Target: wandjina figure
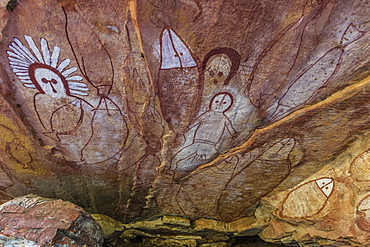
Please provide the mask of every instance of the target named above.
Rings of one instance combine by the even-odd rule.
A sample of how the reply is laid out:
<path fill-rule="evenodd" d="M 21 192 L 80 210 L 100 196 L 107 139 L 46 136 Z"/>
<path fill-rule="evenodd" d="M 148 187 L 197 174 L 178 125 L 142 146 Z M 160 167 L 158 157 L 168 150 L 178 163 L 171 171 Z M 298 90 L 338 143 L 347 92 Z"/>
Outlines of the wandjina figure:
<path fill-rule="evenodd" d="M 9 44 L 8 57 L 10 66 L 18 78 L 23 84 L 27 88 L 35 90 L 35 94 L 33 100 L 36 113 L 41 124 L 44 129 L 44 134 L 52 139 L 60 141 L 60 135 L 69 135 L 75 131 L 81 123 L 83 114 L 82 104 L 90 105 L 79 96 L 87 96 L 89 89 L 87 85 L 81 82 L 83 78 L 78 75 L 70 75 L 78 69 L 74 67 L 66 69 L 70 63 L 70 59 L 65 59 L 58 64 L 60 49 L 57 45 L 50 54 L 47 40 L 41 37 L 40 50 L 36 45 L 30 36 L 25 35 L 24 37 L 29 47 L 25 46 L 17 37 Z"/>

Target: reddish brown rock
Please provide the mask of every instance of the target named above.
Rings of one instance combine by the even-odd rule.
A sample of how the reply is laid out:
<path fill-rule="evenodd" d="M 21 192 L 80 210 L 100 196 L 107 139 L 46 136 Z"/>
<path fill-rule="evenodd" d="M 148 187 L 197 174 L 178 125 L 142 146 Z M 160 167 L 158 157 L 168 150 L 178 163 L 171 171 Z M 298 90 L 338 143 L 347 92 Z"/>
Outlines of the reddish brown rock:
<path fill-rule="evenodd" d="M 26 240 L 35 242 L 38 245 L 51 245 L 59 243 L 67 244 L 67 246 L 87 245 L 90 246 L 102 246 L 103 240 L 103 233 L 97 222 L 87 213 L 81 208 L 71 203 L 60 200 L 47 199 L 32 195 L 20 197 L 3 204 L 0 207 L 0 234 L 8 236 L 12 236 L 26 239 Z"/>
<path fill-rule="evenodd" d="M 359 218 L 349 223 L 367 229 L 367 209 L 358 204 L 365 201 L 369 180 L 367 158 L 369 146 L 356 144 L 369 130 L 370 97 L 369 70 L 370 8 L 364 1 L 306 0 L 273 1 L 199 0 L 140 0 L 134 1 L 68 0 L 20 1 L 0 2 L 0 63 L 0 201 L 31 193 L 68 200 L 91 212 L 109 215 L 126 223 L 160 217 L 164 214 L 174 214 L 194 220 L 202 218 L 232 222 L 257 215 L 261 198 L 272 198 L 271 207 L 277 210 L 270 227 L 266 228 L 266 239 L 283 238 L 279 231 L 280 221 L 298 222 L 322 219 L 330 223 L 337 215 L 326 217 L 326 211 L 338 194 L 345 196 L 346 187 L 356 187 L 350 193 L 354 197 L 347 211 Z M 315 174 L 351 147 L 350 159 L 341 158 L 343 171 L 340 175 Z M 55 230 L 46 229 L 33 238 L 46 240 Z M 330 193 L 324 188 L 331 183 L 318 184 L 323 179 L 332 179 L 334 186 Z M 266 208 L 266 221 L 248 225 L 264 226 L 270 216 Z M 44 227 L 51 222 L 34 221 Z M 272 236 L 275 229 L 279 236 Z"/>

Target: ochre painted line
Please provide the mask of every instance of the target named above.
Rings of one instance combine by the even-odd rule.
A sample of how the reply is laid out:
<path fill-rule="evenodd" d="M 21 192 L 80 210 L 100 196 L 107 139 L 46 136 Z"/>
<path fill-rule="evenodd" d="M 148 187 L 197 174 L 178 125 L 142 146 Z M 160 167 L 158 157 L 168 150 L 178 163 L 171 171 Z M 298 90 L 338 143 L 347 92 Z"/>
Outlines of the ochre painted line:
<path fill-rule="evenodd" d="M 340 102 L 351 98 L 360 92 L 365 90 L 367 88 L 370 94 L 370 76 L 357 83 L 348 86 L 342 90 L 333 94 L 327 98 L 313 105 L 309 105 L 292 113 L 285 117 L 272 124 L 261 129 L 256 129 L 253 133 L 248 140 L 239 146 L 223 151 L 219 156 L 210 162 L 202 165 L 200 167 L 190 174 L 187 177 L 196 172 L 207 167 L 212 166 L 216 164 L 221 160 L 225 159 L 233 155 L 235 155 L 244 151 L 263 134 L 277 127 L 285 122 L 290 122 L 294 120 L 294 119 L 318 108 L 323 108 Z"/>

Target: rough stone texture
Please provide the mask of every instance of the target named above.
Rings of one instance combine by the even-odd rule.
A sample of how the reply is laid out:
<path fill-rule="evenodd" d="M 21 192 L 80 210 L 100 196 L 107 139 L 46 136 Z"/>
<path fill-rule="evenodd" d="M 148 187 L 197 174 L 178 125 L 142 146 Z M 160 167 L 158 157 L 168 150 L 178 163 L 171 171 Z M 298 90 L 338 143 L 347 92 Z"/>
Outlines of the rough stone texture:
<path fill-rule="evenodd" d="M 120 236 L 125 229 L 124 225 L 120 222 L 108 216 L 99 214 L 93 214 L 91 215 L 100 226 L 102 228 L 104 235 L 104 242 L 105 246 L 116 246 Z"/>
<path fill-rule="evenodd" d="M 264 240 L 287 243 L 348 244 L 357 245 L 368 244 L 369 220 L 368 212 L 369 204 L 368 143 L 370 99 L 369 63 L 370 5 L 365 0 L 279 0 L 275 1 L 261 0 L 158 0 L 88 1 L 76 0 L 14 1 L 0 1 L 1 53 L 0 90 L 0 199 L 6 201 L 13 197 L 33 193 L 46 197 L 68 200 L 91 212 L 108 215 L 128 225 L 172 215 L 187 219 L 175 224 L 181 234 L 211 228 L 215 231 L 251 235 L 260 233 Z M 162 235 L 172 223 L 161 223 L 158 230 Z M 340 225 L 348 226 L 347 231 L 338 229 Z M 142 231 L 139 225 L 128 230 Z M 186 222 L 193 222 L 196 228 L 189 227 Z M 204 218 L 216 223 L 198 221 Z"/>
<path fill-rule="evenodd" d="M 34 195 L 29 195 L 17 198 L 1 205 L 0 208 L 0 235 L 1 233 L 0 243 L 11 246 L 12 242 L 16 242 L 20 247 L 24 241 L 31 246 L 87 246 L 85 245 L 98 247 L 103 245 L 103 233 L 98 223 L 81 208 L 71 203 L 60 200 L 42 198 Z M 9 235 L 9 238 L 4 237 Z"/>
<path fill-rule="evenodd" d="M 198 219 L 192 222 L 183 217 L 175 216 L 165 215 L 161 217 L 153 220 L 139 221 L 125 225 L 125 229 L 120 237 L 127 243 L 127 247 L 136 244 L 139 246 L 224 246 L 238 246 L 238 244 L 247 244 L 247 246 L 260 243 L 263 246 L 271 246 L 264 242 L 258 238 L 253 237 L 267 226 L 266 218 L 248 217 L 237 220 L 237 221 L 228 223 L 218 220 L 203 218 Z M 257 211 L 256 215 L 260 214 Z"/>
<path fill-rule="evenodd" d="M 32 241 L 30 241 L 23 238 L 11 236 L 8 236 L 0 235 L 0 243 L 5 247 L 13 247 L 11 246 L 18 247 L 36 247 L 41 246 Z"/>
<path fill-rule="evenodd" d="M 262 231 L 261 236 L 266 240 L 274 242 L 282 242 L 287 244 L 296 242 L 309 244 L 314 246 L 331 245 L 336 246 L 343 245 L 364 246 L 369 245 L 368 211 L 369 207 L 368 181 L 364 180 L 368 163 L 364 162 L 367 158 L 367 148 L 369 144 L 369 134 L 367 132 L 362 135 L 345 151 L 335 159 L 326 167 L 307 179 L 297 186 L 288 191 L 280 193 L 265 199 L 267 204 L 274 208 L 272 211 L 271 220 L 268 227 Z M 328 188 L 330 193 L 325 193 L 326 186 L 320 190 L 315 181 L 323 181 L 323 179 L 329 182 Z M 296 198 L 294 208 L 289 204 L 293 203 L 289 199 L 294 193 Z M 285 212 L 285 208 L 291 208 L 291 210 Z"/>

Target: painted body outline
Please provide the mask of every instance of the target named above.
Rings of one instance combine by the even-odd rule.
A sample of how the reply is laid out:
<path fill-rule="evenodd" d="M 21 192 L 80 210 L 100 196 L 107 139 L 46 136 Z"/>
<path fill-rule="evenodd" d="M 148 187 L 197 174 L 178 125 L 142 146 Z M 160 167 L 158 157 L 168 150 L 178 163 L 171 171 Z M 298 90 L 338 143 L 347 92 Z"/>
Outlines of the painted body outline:
<path fill-rule="evenodd" d="M 234 204 L 231 202 L 223 202 L 222 199 L 224 193 L 226 193 L 227 187 L 232 184 L 234 179 L 241 175 L 256 162 L 263 160 L 261 157 L 262 156 L 269 153 L 272 148 L 276 148 L 275 145 L 279 145 L 281 146 L 276 153 L 277 153 L 285 149 L 289 150 L 288 154 L 285 158 L 287 162 L 286 166 L 288 167 L 280 182 L 278 182 L 276 186 L 280 184 L 283 180 L 289 176 L 291 172 L 291 162 L 289 161 L 289 157 L 292 151 L 296 147 L 297 141 L 293 137 L 287 138 L 274 142 L 267 147 L 261 147 L 258 155 L 254 157 L 250 156 L 253 159 L 249 161 L 241 168 L 237 170 L 238 162 L 236 165 L 232 175 L 228 180 L 220 191 L 217 197 L 216 204 L 216 208 L 219 218 L 225 221 L 230 220 L 229 216 L 226 212 L 222 212 L 222 208 L 228 208 Z M 238 211 L 240 212 L 233 212 L 231 217 L 234 219 L 238 218 L 247 208 L 251 206 L 252 205 L 245 206 Z M 274 186 L 271 190 L 262 195 L 261 195 L 259 199 L 271 192 L 275 188 Z M 248 194 L 248 190 L 244 193 Z M 274 173 L 270 175 L 275 176 Z M 226 203 L 226 205 L 223 204 Z"/>
<path fill-rule="evenodd" d="M 285 197 L 282 202 L 279 212 L 280 217 L 284 218 L 299 219 L 304 219 L 313 217 L 323 211 L 327 203 L 334 191 L 336 186 L 332 177 L 321 177 L 304 183 L 298 186 L 289 192 Z M 317 208 L 314 213 L 308 215 L 296 216 L 291 216 L 284 214 L 284 207 L 288 200 L 292 194 L 300 192 L 300 189 L 310 186 L 311 185 L 315 187 L 313 188 L 319 188 L 315 190 L 312 190 L 312 196 L 317 196 L 313 193 L 315 192 L 319 193 L 320 199 L 324 198 L 324 201 L 321 200 L 322 205 L 317 205 L 321 207 L 317 211 Z M 312 201 L 311 200 L 306 202 L 308 203 Z M 306 196 L 310 196 L 308 193 Z"/>
<path fill-rule="evenodd" d="M 89 77 L 85 65 L 84 58 L 81 54 L 81 63 L 79 59 L 78 60 L 77 54 L 72 44 L 68 31 L 68 17 L 67 12 L 62 5 L 62 10 L 64 14 L 65 18 L 65 24 L 64 28 L 67 40 L 72 52 L 78 67 L 82 75 L 92 87 L 94 87 L 97 91 L 98 96 L 100 97 L 98 105 L 92 110 L 93 112 L 92 120 L 90 124 L 91 130 L 91 134 L 87 142 L 80 151 L 82 161 L 86 162 L 84 156 L 84 150 L 86 150 L 88 146 L 91 142 L 94 136 L 94 121 L 98 112 L 102 110 L 102 111 L 106 111 L 108 116 L 112 116 L 108 111 L 117 111 L 120 116 L 122 117 L 123 127 L 126 131 L 125 135 L 119 149 L 115 152 L 107 157 L 103 159 L 92 163 L 102 163 L 107 161 L 113 158 L 117 155 L 123 150 L 127 143 L 130 132 L 127 124 L 126 117 L 121 110 L 117 103 L 110 99 L 109 95 L 112 89 L 114 82 L 115 75 L 113 63 L 112 58 L 108 51 L 105 47 L 101 40 L 95 35 L 97 40 L 108 57 L 111 70 L 111 81 L 106 84 L 95 85 Z M 115 109 L 109 109 L 108 104 L 112 104 Z M 105 105 L 105 109 L 98 108 L 103 104 Z M 87 21 L 82 18 L 85 22 Z"/>
<path fill-rule="evenodd" d="M 252 71 L 248 79 L 247 88 L 246 86 L 245 94 L 249 99 L 252 104 L 258 109 L 269 107 L 264 104 L 268 101 L 272 99 L 272 97 L 284 87 L 284 83 L 292 70 L 296 64 L 298 56 L 300 55 L 301 48 L 304 36 L 305 30 L 310 23 L 321 15 L 325 9 L 332 0 L 317 1 L 319 5 L 318 9 L 313 13 L 309 14 L 307 21 L 305 17 L 306 13 L 304 12 L 310 3 L 312 4 L 312 0 L 306 0 L 303 6 L 300 17 L 299 19 L 290 24 L 282 30 L 271 40 L 266 48 L 262 52 L 258 57 L 256 62 L 253 66 Z M 272 92 L 267 94 L 260 92 L 259 97 L 254 99 L 252 93 L 255 91 L 261 91 L 261 88 L 263 88 L 263 81 L 260 87 L 257 87 L 257 90 L 252 87 L 254 83 L 256 74 L 258 71 L 259 66 L 262 61 L 271 50 L 279 46 L 281 41 L 288 32 L 298 28 L 300 25 L 301 33 L 299 36 L 299 44 L 294 56 L 294 59 L 288 67 L 287 76 L 284 77 L 283 81 L 273 84 L 278 84 L 278 87 L 274 87 Z M 273 104 L 270 101 L 269 104 Z"/>
<path fill-rule="evenodd" d="M 201 114 L 191 125 L 187 126 L 187 133 L 191 130 L 195 129 L 192 138 L 192 142 L 182 148 L 175 154 L 171 160 L 171 166 L 170 170 L 175 172 L 177 174 L 175 179 L 182 178 L 194 170 L 199 166 L 209 161 L 220 152 L 220 142 L 223 138 L 226 131 L 230 134 L 232 138 L 236 138 L 238 136 L 238 132 L 234 128 L 232 123 L 225 113 L 227 111 L 233 106 L 233 95 L 228 92 L 219 92 L 213 96 L 213 97 L 210 101 L 209 110 Z M 209 134 L 207 130 L 209 130 L 209 125 L 214 123 L 222 125 L 221 131 L 213 136 L 213 140 L 209 140 Z M 194 164 L 186 167 L 181 167 L 178 163 L 188 161 Z M 195 147 L 195 151 L 191 150 Z"/>
<path fill-rule="evenodd" d="M 65 59 L 59 63 L 60 48 L 56 45 L 52 51 L 50 51 L 47 39 L 40 38 L 40 50 L 36 45 L 30 36 L 24 35 L 28 47 L 21 42 L 18 38 L 14 38 L 12 42 L 8 45 L 9 50 L 7 51 L 10 66 L 18 78 L 26 88 L 35 89 L 38 91 L 33 98 L 34 109 L 38 119 L 45 131 L 44 135 L 56 141 L 60 141 L 59 135 L 70 135 L 74 133 L 82 123 L 83 111 L 82 104 L 91 105 L 76 95 L 87 96 L 89 89 L 87 85 L 82 82 L 82 77 L 78 75 L 70 75 L 78 69 L 76 67 L 66 68 L 70 63 L 70 59 Z M 70 104 L 78 108 L 78 119 L 76 123 L 72 122 L 72 126 L 66 126 L 70 129 L 56 129 L 53 125 L 53 117 L 56 112 Z M 60 104 L 55 99 L 67 99 L 68 103 Z M 43 103 L 48 104 L 48 108 L 43 107 Z M 41 111 L 37 108 L 44 109 Z"/>
<path fill-rule="evenodd" d="M 362 168 L 361 166 L 357 165 L 358 162 L 365 163 L 367 164 L 366 159 L 364 162 L 360 162 L 364 159 L 363 158 L 365 155 L 369 157 L 370 155 L 370 149 L 367 149 L 359 154 L 351 163 L 349 168 L 349 172 L 350 176 L 354 178 L 357 181 L 362 182 L 366 182 L 370 181 L 370 178 L 367 179 L 366 176 L 361 178 L 359 178 L 359 174 L 360 176 L 363 174 L 367 174 L 367 170 L 366 167 Z"/>
<path fill-rule="evenodd" d="M 163 20 L 164 26 L 160 34 L 160 55 L 157 78 L 154 84 L 154 93 L 160 98 L 160 105 L 163 117 L 173 131 L 178 134 L 183 133 L 187 125 L 193 120 L 199 111 L 201 102 L 202 88 L 200 77 L 200 73 L 199 62 L 197 58 L 191 51 L 189 47 L 182 37 L 177 33 Z"/>
<path fill-rule="evenodd" d="M 342 35 L 338 45 L 330 49 L 324 53 L 321 57 L 311 64 L 300 73 L 295 78 L 290 84 L 278 101 L 276 108 L 269 116 L 269 121 L 274 121 L 280 118 L 285 114 L 298 107 L 301 105 L 306 103 L 314 97 L 316 93 L 325 87 L 335 74 L 339 71 L 342 60 L 342 56 L 345 51 L 345 47 L 355 42 L 365 35 L 365 32 L 360 30 L 352 23 L 350 23 L 345 30 Z M 293 106 L 289 105 L 285 105 L 281 102 L 285 99 L 284 97 L 293 93 L 292 88 L 297 87 L 297 82 L 308 73 L 309 74 L 310 70 L 320 63 L 323 60 L 331 53 L 335 52 L 339 52 L 338 58 L 335 58 L 336 62 L 334 69 L 321 85 L 320 85 L 306 98 L 299 103 Z M 353 39 L 346 37 L 347 32 L 352 33 L 354 30 L 358 35 Z M 299 94 L 299 88 L 297 89 Z"/>

